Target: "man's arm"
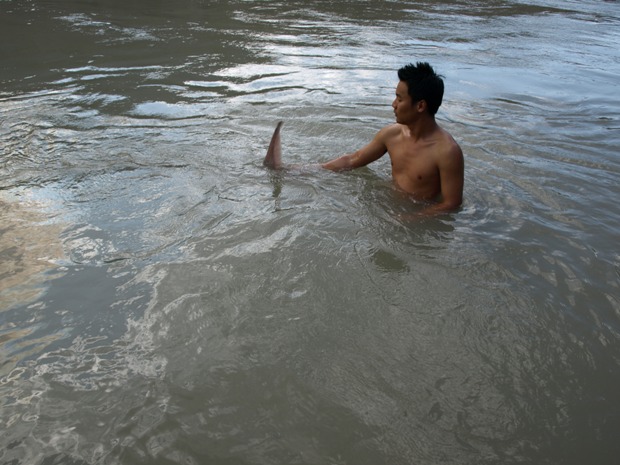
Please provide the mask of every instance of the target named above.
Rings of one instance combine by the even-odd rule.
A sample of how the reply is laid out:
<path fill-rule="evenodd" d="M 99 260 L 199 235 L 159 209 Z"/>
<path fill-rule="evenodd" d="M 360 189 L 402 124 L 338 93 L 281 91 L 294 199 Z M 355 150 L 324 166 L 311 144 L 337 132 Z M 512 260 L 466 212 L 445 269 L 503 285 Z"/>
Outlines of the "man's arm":
<path fill-rule="evenodd" d="M 440 178 L 441 192 L 441 201 L 423 210 L 422 214 L 432 214 L 452 211 L 456 209 L 461 205 L 463 196 L 464 174 L 464 161 L 462 152 L 459 146 L 455 144 L 447 155 L 440 159 L 438 166 Z"/>
<path fill-rule="evenodd" d="M 383 156 L 387 151 L 387 147 L 385 143 L 385 128 L 384 130 L 379 131 L 372 141 L 364 147 L 351 154 L 344 155 L 320 165 L 322 168 L 334 171 L 341 171 L 353 169 L 368 165 L 370 163 L 375 161 Z"/>

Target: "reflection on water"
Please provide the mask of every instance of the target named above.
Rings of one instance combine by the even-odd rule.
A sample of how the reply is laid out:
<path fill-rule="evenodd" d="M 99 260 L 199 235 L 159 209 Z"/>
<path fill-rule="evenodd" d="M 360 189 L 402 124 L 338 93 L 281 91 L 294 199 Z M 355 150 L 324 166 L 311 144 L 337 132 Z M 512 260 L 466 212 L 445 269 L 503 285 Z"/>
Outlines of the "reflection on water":
<path fill-rule="evenodd" d="M 60 238 L 64 225 L 53 221 L 40 211 L 45 208 L 41 203 L 19 196 L 1 195 L 0 200 L 0 215 L 2 226 L 0 240 L 0 290 L 2 297 L 0 304 L 0 313 L 18 304 L 31 303 L 39 298 L 44 291 L 44 282 L 59 276 L 59 264 L 63 262 L 64 254 Z"/>
<path fill-rule="evenodd" d="M 1 462 L 6 463 L 253 463 L 347 464 L 428 463 L 615 463 L 618 452 L 620 363 L 620 257 L 617 252 L 619 119 L 617 42 L 620 11 L 615 2 L 303 2 L 67 2 L 0 2 L 0 81 L 0 386 Z M 422 206 L 393 189 L 387 159 L 352 173 L 330 173 L 310 168 L 270 173 L 260 165 L 276 121 L 285 120 L 282 151 L 290 163 L 312 164 L 359 147 L 394 117 L 390 108 L 398 66 L 413 60 L 428 60 L 446 76 L 446 97 L 438 119 L 459 141 L 466 155 L 465 203 L 458 214 L 434 218 L 414 218 Z"/>

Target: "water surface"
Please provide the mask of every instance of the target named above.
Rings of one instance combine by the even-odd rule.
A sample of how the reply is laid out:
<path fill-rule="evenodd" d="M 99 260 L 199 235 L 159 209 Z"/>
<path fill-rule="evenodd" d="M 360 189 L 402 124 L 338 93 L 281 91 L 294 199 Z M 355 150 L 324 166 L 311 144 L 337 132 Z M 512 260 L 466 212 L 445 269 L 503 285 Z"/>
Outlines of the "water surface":
<path fill-rule="evenodd" d="M 620 423 L 620 256 L 618 252 L 620 109 L 620 8 L 617 2 L 492 1 L 198 2 L 57 1 L 0 1 L 0 428 L 0 462 L 10 464 L 190 463 L 203 464 L 612 464 L 618 459 Z M 260 165 L 276 122 L 283 119 L 283 157 L 292 163 L 313 164 L 359 148 L 394 117 L 390 106 L 400 65 L 418 60 L 431 62 L 446 78 L 446 95 L 437 120 L 456 137 L 466 156 L 465 202 L 459 213 L 432 218 L 414 217 L 423 207 L 393 190 L 387 158 L 356 172 L 338 174 L 313 170 L 271 172 Z"/>

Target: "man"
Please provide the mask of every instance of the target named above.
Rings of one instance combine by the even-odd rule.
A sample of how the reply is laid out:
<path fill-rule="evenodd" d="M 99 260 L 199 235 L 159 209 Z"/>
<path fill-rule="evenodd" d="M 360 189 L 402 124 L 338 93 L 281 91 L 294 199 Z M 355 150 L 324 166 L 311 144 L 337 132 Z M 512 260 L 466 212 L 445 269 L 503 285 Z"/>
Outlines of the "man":
<path fill-rule="evenodd" d="M 462 202 L 464 167 L 463 155 L 459 146 L 450 135 L 435 122 L 435 115 L 442 102 L 444 87 L 443 80 L 428 63 L 416 63 L 405 66 L 398 71 L 399 82 L 396 89 L 396 96 L 392 104 L 397 122 L 380 130 L 369 144 L 353 153 L 345 155 L 320 165 L 323 168 L 335 171 L 349 170 L 368 165 L 388 153 L 391 161 L 393 181 L 397 187 L 418 200 L 429 201 L 434 204 L 424 210 L 424 214 L 430 214 L 451 211 L 459 207 Z M 276 129 L 265 162 L 267 166 L 277 168 L 281 167 L 279 145 L 280 123 Z"/>

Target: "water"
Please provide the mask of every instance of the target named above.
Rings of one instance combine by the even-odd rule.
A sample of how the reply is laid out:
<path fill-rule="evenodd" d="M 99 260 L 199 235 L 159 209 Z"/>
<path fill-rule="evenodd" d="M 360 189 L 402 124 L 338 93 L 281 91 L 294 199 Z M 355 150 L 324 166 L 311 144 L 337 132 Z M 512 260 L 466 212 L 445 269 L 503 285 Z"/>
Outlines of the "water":
<path fill-rule="evenodd" d="M 0 1 L 0 258 L 0 462 L 4 464 L 584 464 L 613 464 L 618 460 L 620 424 L 620 256 L 618 252 L 620 147 L 620 5 L 602 1 L 402 2 L 100 1 Z M 392 189 L 387 158 L 356 172 L 341 174 L 313 170 L 270 172 L 260 165 L 276 121 L 283 119 L 283 151 L 286 162 L 314 164 L 360 147 L 393 118 L 391 107 L 398 66 L 417 60 L 430 61 L 446 78 L 446 96 L 437 118 L 460 142 L 466 157 L 465 200 L 461 212 L 434 218 L 406 219 L 422 207 Z"/>

